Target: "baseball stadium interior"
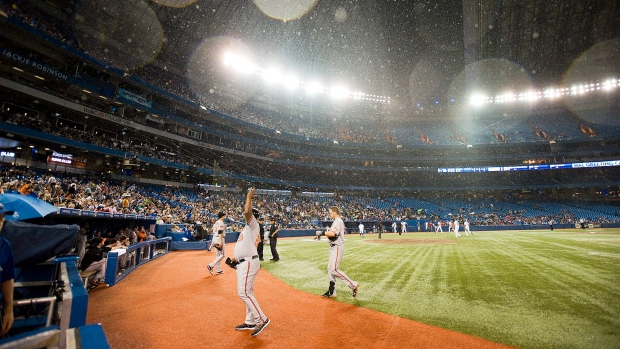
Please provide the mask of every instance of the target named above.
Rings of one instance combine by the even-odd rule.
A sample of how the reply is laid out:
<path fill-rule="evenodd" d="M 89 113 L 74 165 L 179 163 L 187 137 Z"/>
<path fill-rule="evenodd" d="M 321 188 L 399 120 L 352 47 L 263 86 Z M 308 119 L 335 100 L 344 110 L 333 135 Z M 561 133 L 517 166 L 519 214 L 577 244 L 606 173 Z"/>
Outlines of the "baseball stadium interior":
<path fill-rule="evenodd" d="M 407 221 L 409 231 L 429 231 L 428 222 L 466 219 L 472 230 L 528 229 L 556 223 L 556 227 L 620 227 L 620 1 L 571 0 L 349 1 L 86 0 L 1 0 L 0 7 L 0 177 L 2 193 L 23 192 L 58 206 L 58 213 L 25 222 L 43 225 L 62 224 L 56 249 L 19 261 L 16 286 L 22 298 L 14 301 L 30 309 L 16 314 L 27 319 L 15 322 L 10 336 L 0 339 L 0 348 L 37 337 L 69 349 L 69 338 L 87 337 L 105 348 L 107 342 L 101 325 L 85 323 L 90 277 L 81 275 L 71 254 L 75 232 L 119 231 L 131 227 L 146 228 L 153 237 L 126 249 L 130 262 L 110 252 L 104 283 L 111 287 L 143 264 L 177 250 L 208 247 L 208 230 L 220 211 L 227 212 L 234 232 L 243 227 L 243 205 L 247 188 L 255 187 L 263 209 L 284 223 L 283 237 L 312 236 L 329 223 L 328 207 L 346 207 L 343 213 L 348 230 L 355 231 L 361 221 L 369 231 L 391 231 L 393 221 Z M 225 241 L 237 241 L 232 233 Z"/>

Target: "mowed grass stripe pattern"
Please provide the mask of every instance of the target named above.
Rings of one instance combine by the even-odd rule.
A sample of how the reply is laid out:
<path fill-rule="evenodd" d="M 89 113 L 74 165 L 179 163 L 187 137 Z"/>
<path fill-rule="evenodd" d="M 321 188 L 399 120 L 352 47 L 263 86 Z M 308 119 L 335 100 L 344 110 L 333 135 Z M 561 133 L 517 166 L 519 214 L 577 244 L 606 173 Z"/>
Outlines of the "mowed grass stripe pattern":
<path fill-rule="evenodd" d="M 408 233 L 404 235 L 384 234 L 380 241 L 375 234 L 364 238 L 347 234 L 341 270 L 362 283 L 359 298 L 352 298 L 350 290 L 342 283 L 337 283 L 338 301 L 345 302 L 521 348 L 620 348 L 620 229 L 596 229 L 593 235 L 587 230 L 481 232 L 455 239 L 453 234 Z M 264 262 L 262 267 L 295 288 L 315 294 L 322 294 L 328 287 L 327 269 L 328 247 L 326 240 L 318 242 L 308 238 L 280 239 L 277 246 L 282 260 L 277 263 Z"/>

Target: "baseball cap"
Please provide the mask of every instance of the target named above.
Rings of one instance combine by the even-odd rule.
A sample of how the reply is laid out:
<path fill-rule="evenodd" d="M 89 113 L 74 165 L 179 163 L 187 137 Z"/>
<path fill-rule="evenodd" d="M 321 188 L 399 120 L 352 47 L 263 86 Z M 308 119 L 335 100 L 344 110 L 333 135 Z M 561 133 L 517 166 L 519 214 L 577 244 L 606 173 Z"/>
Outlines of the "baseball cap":
<path fill-rule="evenodd" d="M 222 217 L 226 216 L 226 214 L 222 212 L 219 212 L 218 214 L 218 218 L 222 218 Z"/>
<path fill-rule="evenodd" d="M 11 210 L 7 210 L 3 204 L 1 202 L 0 204 L 0 214 L 11 215 L 15 214 L 13 213 L 15 212 Z"/>

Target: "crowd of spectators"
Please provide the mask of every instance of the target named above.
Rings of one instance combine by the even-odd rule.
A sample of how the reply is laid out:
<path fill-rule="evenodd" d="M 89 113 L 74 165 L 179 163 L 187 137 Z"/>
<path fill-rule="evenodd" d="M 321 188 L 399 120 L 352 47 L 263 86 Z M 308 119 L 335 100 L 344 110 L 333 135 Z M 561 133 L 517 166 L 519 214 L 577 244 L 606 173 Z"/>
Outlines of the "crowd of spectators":
<path fill-rule="evenodd" d="M 192 166 L 205 165 L 193 156 L 187 156 L 183 154 L 172 153 L 170 149 L 163 147 L 159 149 L 137 142 L 131 141 L 125 141 L 118 137 L 111 137 L 105 132 L 90 132 L 71 125 L 61 119 L 57 119 L 41 114 L 37 116 L 16 112 L 8 112 L 4 110 L 0 112 L 0 122 L 4 122 L 28 128 L 34 130 L 94 145 L 117 150 L 124 152 L 131 156 L 140 155 L 160 160 Z"/>
<path fill-rule="evenodd" d="M 42 174 L 26 168 L 6 166 L 0 170 L 0 183 L 2 192 L 17 192 L 38 197 L 56 206 L 102 212 L 134 214 L 154 217 L 158 224 L 194 225 L 199 222 L 208 228 L 215 221 L 217 212 L 225 212 L 231 223 L 231 229 L 242 229 L 243 215 L 242 209 L 244 201 L 243 193 L 232 191 L 211 191 L 198 187 L 194 189 L 140 185 L 128 182 L 120 182 L 99 177 L 84 175 L 67 175 L 48 172 Z M 562 224 L 572 224 L 579 220 L 575 213 L 564 210 L 533 215 L 528 212 L 539 212 L 538 208 L 516 210 L 497 207 L 473 213 L 464 208 L 457 208 L 440 205 L 436 212 L 399 204 L 399 200 L 392 200 L 352 196 L 314 197 L 283 195 L 259 195 L 255 205 L 263 214 L 278 217 L 279 223 L 289 228 L 312 229 L 318 228 L 322 221 L 328 220 L 327 212 L 330 206 L 340 206 L 345 221 L 365 221 L 388 222 L 406 220 L 421 220 L 468 219 L 472 225 L 524 225 L 547 224 L 550 220 Z M 611 219 L 593 213 L 587 222 L 600 223 L 618 222 L 620 218 Z"/>

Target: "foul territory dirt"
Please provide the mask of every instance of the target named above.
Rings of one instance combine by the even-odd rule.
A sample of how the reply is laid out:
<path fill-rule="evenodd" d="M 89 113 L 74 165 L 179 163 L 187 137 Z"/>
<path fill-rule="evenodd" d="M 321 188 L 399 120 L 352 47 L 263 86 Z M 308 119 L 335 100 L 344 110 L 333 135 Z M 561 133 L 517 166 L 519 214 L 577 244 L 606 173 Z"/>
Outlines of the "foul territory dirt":
<path fill-rule="evenodd" d="M 257 337 L 251 337 L 251 331 L 236 331 L 235 326 L 245 321 L 245 306 L 237 295 L 235 271 L 223 265 L 224 275 L 210 275 L 205 266 L 214 259 L 214 252 L 200 251 L 174 252 L 145 264 L 112 287 L 100 286 L 89 293 L 87 323 L 101 323 L 112 349 L 146 348 L 152 349 L 185 348 L 288 348 L 504 348 L 508 347 L 479 338 L 439 328 L 330 299 L 296 290 L 263 270 L 258 275 L 255 285 L 255 293 L 262 309 L 271 320 L 271 324 Z M 359 298 L 363 297 L 365 284 L 361 284 Z M 338 297 L 352 297 L 346 293 Z M 425 240 L 417 243 L 429 243 Z"/>

